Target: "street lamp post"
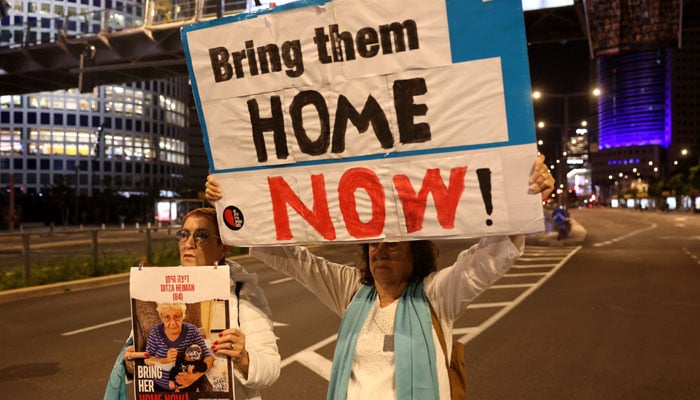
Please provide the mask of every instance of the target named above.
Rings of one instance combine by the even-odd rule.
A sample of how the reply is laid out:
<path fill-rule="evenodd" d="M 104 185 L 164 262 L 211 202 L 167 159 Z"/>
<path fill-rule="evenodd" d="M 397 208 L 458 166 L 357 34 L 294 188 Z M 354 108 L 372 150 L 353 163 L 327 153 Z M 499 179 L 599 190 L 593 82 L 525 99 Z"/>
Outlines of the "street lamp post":
<path fill-rule="evenodd" d="M 80 166 L 78 162 L 75 166 L 75 202 L 74 206 L 75 208 L 74 213 L 75 213 L 74 217 L 77 226 L 80 222 L 79 215 L 80 189 L 79 185 L 80 175 Z"/>
<path fill-rule="evenodd" d="M 14 171 L 11 171 L 9 178 L 9 207 L 8 214 L 9 232 L 12 233 L 14 232 L 15 216 L 14 218 L 15 212 L 15 202 L 14 175 Z"/>
<path fill-rule="evenodd" d="M 541 92 L 537 90 L 533 91 L 532 96 L 533 100 L 538 100 L 542 98 L 555 98 L 563 101 L 563 119 L 562 133 L 560 138 L 561 142 L 561 150 L 562 165 L 558 169 L 556 177 L 560 185 L 563 185 L 560 198 L 560 204 L 564 204 L 568 190 L 567 173 L 568 175 L 567 148 L 570 119 L 570 99 L 581 97 L 600 96 L 600 90 L 596 88 L 590 92 L 558 93 Z"/>

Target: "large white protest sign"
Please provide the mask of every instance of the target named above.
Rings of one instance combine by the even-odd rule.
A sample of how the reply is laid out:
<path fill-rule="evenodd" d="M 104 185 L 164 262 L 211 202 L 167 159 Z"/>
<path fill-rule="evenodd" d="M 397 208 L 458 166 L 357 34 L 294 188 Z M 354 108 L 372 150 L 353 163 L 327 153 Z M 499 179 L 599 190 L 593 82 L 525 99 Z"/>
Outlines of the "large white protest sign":
<path fill-rule="evenodd" d="M 184 27 L 182 36 L 211 170 L 224 188 L 224 198 L 216 203 L 223 240 L 241 246 L 336 241 L 354 241 L 468 237 L 543 230 L 541 199 L 526 189 L 536 152 L 524 24 L 520 0 L 333 0 L 305 0 L 257 13 L 246 13 Z"/>

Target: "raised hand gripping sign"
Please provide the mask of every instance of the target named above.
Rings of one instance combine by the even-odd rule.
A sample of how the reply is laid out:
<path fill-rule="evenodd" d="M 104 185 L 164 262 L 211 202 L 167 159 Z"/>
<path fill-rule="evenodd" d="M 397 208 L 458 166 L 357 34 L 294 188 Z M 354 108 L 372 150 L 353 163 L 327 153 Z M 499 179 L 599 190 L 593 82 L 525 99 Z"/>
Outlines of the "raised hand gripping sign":
<path fill-rule="evenodd" d="M 182 36 L 211 170 L 223 186 L 224 196 L 216 205 L 225 242 L 242 246 L 298 243 L 469 237 L 543 230 L 540 196 L 527 193 L 527 182 L 536 151 L 523 15 L 520 0 L 331 0 L 293 2 L 261 13 L 246 13 L 184 27 Z"/>

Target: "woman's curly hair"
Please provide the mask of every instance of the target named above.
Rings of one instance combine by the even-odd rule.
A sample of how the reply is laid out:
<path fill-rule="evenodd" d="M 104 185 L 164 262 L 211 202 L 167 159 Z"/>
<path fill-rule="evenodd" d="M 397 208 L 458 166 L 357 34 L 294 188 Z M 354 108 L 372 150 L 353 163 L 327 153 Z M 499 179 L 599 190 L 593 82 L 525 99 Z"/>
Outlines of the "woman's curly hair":
<path fill-rule="evenodd" d="M 412 282 L 421 280 L 437 269 L 438 247 L 433 241 L 427 240 L 418 240 L 409 242 L 413 263 L 413 271 L 408 281 Z M 369 265 L 369 243 L 364 243 L 359 245 L 359 256 L 358 267 L 363 274 L 361 279 L 361 283 L 369 285 L 374 285 L 374 280 Z"/>

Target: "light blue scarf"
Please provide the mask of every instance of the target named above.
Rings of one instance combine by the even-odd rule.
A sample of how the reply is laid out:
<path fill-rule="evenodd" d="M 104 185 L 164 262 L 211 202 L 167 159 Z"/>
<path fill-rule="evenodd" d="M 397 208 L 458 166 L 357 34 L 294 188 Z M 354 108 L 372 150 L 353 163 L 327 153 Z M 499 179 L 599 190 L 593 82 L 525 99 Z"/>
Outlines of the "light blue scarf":
<path fill-rule="evenodd" d="M 432 334 L 432 322 L 428 301 L 424 293 L 422 282 L 410 283 L 402 295 L 397 306 L 394 335 L 395 339 L 394 345 L 395 375 L 398 399 L 439 400 L 439 391 L 435 358 L 435 347 Z M 376 290 L 373 286 L 363 285 L 354 297 L 343 318 L 340 327 L 334 355 L 327 399 L 332 400 L 346 399 L 357 339 L 376 297 Z"/>
<path fill-rule="evenodd" d="M 125 353 L 126 347 L 133 345 L 133 337 L 130 337 L 124 345 L 116 359 L 106 387 L 103 400 L 127 400 L 126 371 L 123 358 Z"/>

